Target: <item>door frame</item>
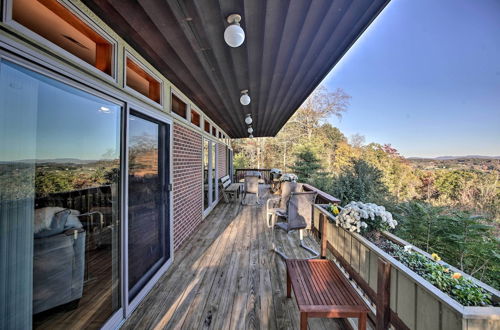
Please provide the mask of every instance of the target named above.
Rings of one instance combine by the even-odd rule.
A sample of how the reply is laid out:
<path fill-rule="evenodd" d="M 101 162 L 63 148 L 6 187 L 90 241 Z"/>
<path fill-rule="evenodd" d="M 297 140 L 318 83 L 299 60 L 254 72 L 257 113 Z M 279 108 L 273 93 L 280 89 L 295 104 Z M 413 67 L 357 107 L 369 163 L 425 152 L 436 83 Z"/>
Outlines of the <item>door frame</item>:
<path fill-rule="evenodd" d="M 164 114 L 140 105 L 134 102 L 128 102 L 126 108 L 125 127 L 123 131 L 126 131 L 126 136 L 124 144 L 124 149 L 125 168 L 123 173 L 124 191 L 122 195 L 125 199 L 124 208 L 124 213 L 122 227 L 122 239 L 123 243 L 122 250 L 122 274 L 123 278 L 122 285 L 122 302 L 124 309 L 124 316 L 126 320 L 130 315 L 158 281 L 171 265 L 174 259 L 173 226 L 173 190 L 167 188 L 169 205 L 168 213 L 169 235 L 169 258 L 157 271 L 137 294 L 132 301 L 129 301 L 128 276 L 128 202 L 128 164 L 128 147 L 129 125 L 130 115 L 131 111 L 144 115 L 167 125 L 168 138 L 165 140 L 168 144 L 167 148 L 168 160 L 168 179 L 167 186 L 172 188 L 173 182 L 173 122 L 169 117 Z"/>
<path fill-rule="evenodd" d="M 81 91 L 85 92 L 113 103 L 121 107 L 121 111 L 120 122 L 121 126 L 120 131 L 120 168 L 122 173 L 120 176 L 120 189 L 123 193 L 124 182 L 123 173 L 123 169 L 126 164 L 126 160 L 124 158 L 123 149 L 125 142 L 124 136 L 125 132 L 124 121 L 127 111 L 127 99 L 123 98 L 119 95 L 115 96 L 98 90 L 94 87 L 85 84 L 78 81 L 76 77 L 72 76 L 66 77 L 58 70 L 44 67 L 38 62 L 33 63 L 27 60 L 23 57 L 24 53 L 18 54 L 13 54 L 0 48 L 0 56 L 0 60 L 5 60 L 13 63 L 33 72 L 40 74 Z M 118 247 L 120 250 L 120 263 L 119 267 L 120 271 L 120 295 L 121 306 L 114 312 L 110 316 L 103 325 L 101 329 L 116 329 L 125 319 L 125 307 L 123 303 L 123 273 L 122 269 L 123 265 L 123 232 L 124 204 L 124 194 L 121 192 L 120 201 L 120 210 L 122 222 L 120 225 L 120 243 Z M 0 47 L 4 45 L 0 39 Z"/>
<path fill-rule="evenodd" d="M 208 167 L 208 174 L 207 172 L 208 180 L 208 188 L 209 192 L 208 195 L 209 205 L 205 210 L 204 205 L 204 189 L 203 192 L 202 204 L 203 212 L 203 219 L 212 211 L 219 201 L 218 172 L 218 157 L 220 153 L 219 151 L 218 142 L 210 138 L 203 136 L 202 141 L 202 179 L 204 174 L 204 140 L 208 141 L 209 146 L 208 151 L 208 160 L 209 158 Z M 211 162 L 212 160 L 212 153 L 214 144 L 215 146 L 215 176 L 216 178 L 215 183 L 215 187 L 213 187 L 213 183 L 212 172 L 213 166 Z M 215 201 L 213 198 L 213 189 L 215 189 L 216 196 Z"/>

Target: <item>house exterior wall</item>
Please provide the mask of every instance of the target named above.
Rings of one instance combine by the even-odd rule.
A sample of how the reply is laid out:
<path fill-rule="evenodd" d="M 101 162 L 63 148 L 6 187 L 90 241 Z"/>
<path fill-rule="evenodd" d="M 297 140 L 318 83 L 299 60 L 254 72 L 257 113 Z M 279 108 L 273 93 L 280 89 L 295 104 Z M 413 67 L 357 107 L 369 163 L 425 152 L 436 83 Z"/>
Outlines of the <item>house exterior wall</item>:
<path fill-rule="evenodd" d="M 224 177 L 228 174 L 227 171 L 227 147 L 223 144 L 219 143 L 217 144 L 218 152 L 217 166 L 218 170 L 218 178 Z"/>
<path fill-rule="evenodd" d="M 201 222 L 203 213 L 202 191 L 203 187 L 202 168 L 202 137 L 200 133 L 193 131 L 178 123 L 174 123 L 173 132 L 173 211 L 174 237 L 174 251 L 189 237 Z"/>
<path fill-rule="evenodd" d="M 32 62 L 34 66 L 43 66 L 45 71 L 67 77 L 91 90 L 99 91 L 135 110 L 148 114 L 159 115 L 172 121 L 172 142 L 171 146 L 172 156 L 172 171 L 171 182 L 173 186 L 171 219 L 173 232 L 171 239 L 175 251 L 191 236 L 203 219 L 203 211 L 202 142 L 204 137 L 215 140 L 213 135 L 204 131 L 202 127 L 192 124 L 189 116 L 184 119 L 171 111 L 171 94 L 174 93 L 182 98 L 187 104 L 188 110 L 193 109 L 199 114 L 201 123 L 207 121 L 220 132 L 227 136 L 195 103 L 190 100 L 164 76 L 150 64 L 137 52 L 80 1 L 59 0 L 86 22 L 90 22 L 96 26 L 110 38 L 114 46 L 113 58 L 114 68 L 112 76 L 107 76 L 63 50 L 59 50 L 50 43 L 31 31 L 7 22 L 9 20 L 0 21 L 0 52 L 20 59 L 29 68 Z M 131 56 L 161 82 L 162 101 L 158 103 L 149 99 L 125 86 L 125 54 Z M 220 142 L 216 144 L 220 151 L 220 157 L 217 161 L 217 166 L 221 174 L 225 173 L 226 146 Z M 164 266 L 155 276 L 168 269 Z M 4 8 L 5 1 L 0 0 L 0 7 Z M 126 249 L 126 244 L 119 248 Z M 231 144 L 227 138 L 226 143 Z"/>

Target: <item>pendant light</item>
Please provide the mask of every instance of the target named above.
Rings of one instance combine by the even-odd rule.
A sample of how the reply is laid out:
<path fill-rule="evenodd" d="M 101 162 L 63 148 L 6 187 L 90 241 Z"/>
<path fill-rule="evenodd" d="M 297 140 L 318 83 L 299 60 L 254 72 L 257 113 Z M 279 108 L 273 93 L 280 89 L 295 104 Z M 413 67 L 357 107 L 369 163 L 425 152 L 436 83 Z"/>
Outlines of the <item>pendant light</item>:
<path fill-rule="evenodd" d="M 230 25 L 225 29 L 224 34 L 224 39 L 227 44 L 231 47 L 235 48 L 241 46 L 245 39 L 245 32 L 241 27 L 239 23 L 241 20 L 241 16 L 237 14 L 232 14 L 227 17 L 227 21 Z"/>
<path fill-rule="evenodd" d="M 248 90 L 242 90 L 241 93 L 242 94 L 240 98 L 240 102 L 242 105 L 246 105 L 250 104 L 251 100 L 250 96 L 248 94 Z"/>

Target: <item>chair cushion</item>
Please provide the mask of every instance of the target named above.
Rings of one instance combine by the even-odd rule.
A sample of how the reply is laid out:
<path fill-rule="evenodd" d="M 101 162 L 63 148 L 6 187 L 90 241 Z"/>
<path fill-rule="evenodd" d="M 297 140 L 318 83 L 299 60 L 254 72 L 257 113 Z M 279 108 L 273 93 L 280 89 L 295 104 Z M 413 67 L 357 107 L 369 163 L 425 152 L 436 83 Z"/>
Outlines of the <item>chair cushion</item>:
<path fill-rule="evenodd" d="M 80 216 L 80 212 L 76 210 L 70 210 L 69 209 L 70 213 L 67 218 L 64 228 L 65 230 L 74 228 L 78 229 L 83 228 L 83 226 L 78 217 L 79 214 Z"/>
<path fill-rule="evenodd" d="M 67 209 L 63 209 L 53 215 L 51 223 L 49 228 L 44 228 L 39 231 L 34 233 L 34 238 L 40 238 L 52 236 L 62 233 L 65 229 L 66 222 L 68 217 L 72 210 Z"/>

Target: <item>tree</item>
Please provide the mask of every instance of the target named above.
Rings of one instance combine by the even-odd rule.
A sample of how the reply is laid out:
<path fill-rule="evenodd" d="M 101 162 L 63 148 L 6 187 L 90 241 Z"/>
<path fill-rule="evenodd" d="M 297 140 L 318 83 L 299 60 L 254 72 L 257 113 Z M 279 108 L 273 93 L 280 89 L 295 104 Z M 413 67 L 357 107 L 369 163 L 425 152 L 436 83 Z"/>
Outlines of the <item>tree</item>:
<path fill-rule="evenodd" d="M 251 167 L 250 162 L 246 156 L 242 153 L 239 153 L 234 156 L 233 163 L 234 168 L 237 169 L 247 168 Z"/>
<path fill-rule="evenodd" d="M 341 117 L 348 107 L 349 106 L 351 97 L 339 88 L 334 91 L 330 91 L 324 86 L 320 86 L 313 92 L 289 120 L 283 129 L 290 129 L 294 131 L 296 135 L 307 138 L 310 142 L 313 135 L 314 129 L 320 126 L 324 120 L 332 116 Z"/>
<path fill-rule="evenodd" d="M 366 138 L 362 135 L 356 133 L 350 136 L 350 144 L 355 147 L 361 147 L 365 144 L 366 140 Z"/>
<path fill-rule="evenodd" d="M 344 169 L 341 174 L 337 175 L 334 179 L 331 194 L 341 199 L 343 206 L 351 201 L 374 202 L 378 203 L 385 198 L 388 194 L 387 190 L 382 181 L 382 172 L 372 165 L 361 159 L 353 160 L 352 165 Z"/>
<path fill-rule="evenodd" d="M 305 146 L 296 156 L 296 160 L 295 164 L 291 167 L 292 171 L 298 176 L 301 182 L 309 182 L 317 173 L 319 169 L 321 169 L 320 161 L 311 150 L 310 147 Z"/>

